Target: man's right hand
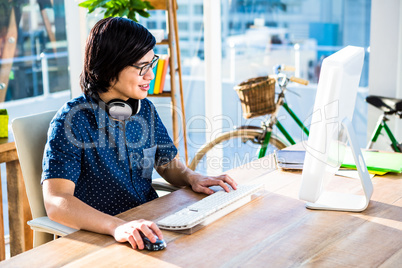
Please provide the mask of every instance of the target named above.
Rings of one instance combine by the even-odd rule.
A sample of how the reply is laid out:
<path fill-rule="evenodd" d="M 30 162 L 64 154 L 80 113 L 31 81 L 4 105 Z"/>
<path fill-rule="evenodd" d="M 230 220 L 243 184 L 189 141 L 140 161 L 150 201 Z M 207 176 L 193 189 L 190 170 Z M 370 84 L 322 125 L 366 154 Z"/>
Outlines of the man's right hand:
<path fill-rule="evenodd" d="M 140 231 L 153 243 L 157 242 L 154 234 L 158 236 L 158 238 L 162 240 L 163 236 L 161 231 L 155 223 L 147 220 L 140 219 L 135 221 L 127 222 L 117 227 L 114 232 L 114 237 L 117 242 L 126 242 L 128 241 L 131 245 L 133 249 L 140 249 L 140 250 L 144 249 L 144 243 L 141 236 Z"/>

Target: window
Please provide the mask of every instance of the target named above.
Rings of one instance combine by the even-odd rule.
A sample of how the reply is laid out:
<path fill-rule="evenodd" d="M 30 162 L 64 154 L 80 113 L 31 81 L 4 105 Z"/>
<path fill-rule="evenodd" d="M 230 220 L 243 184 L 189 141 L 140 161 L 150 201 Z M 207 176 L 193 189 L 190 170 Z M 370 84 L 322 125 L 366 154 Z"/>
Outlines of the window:
<path fill-rule="evenodd" d="M 180 4 L 178 5 L 177 14 L 180 15 L 187 15 L 189 11 L 188 11 L 189 9 L 187 4 Z"/>
<path fill-rule="evenodd" d="M 312 82 L 318 82 L 318 69 L 323 58 L 347 45 L 353 45 L 365 47 L 369 47 L 371 0 L 353 1 L 321 1 L 317 0 L 303 1 L 281 1 L 277 0 L 263 1 L 226 0 L 222 2 L 222 48 L 225 52 L 230 49 L 235 50 L 236 61 L 243 62 L 243 58 L 248 60 L 250 67 L 243 64 L 237 64 L 237 73 L 231 77 L 240 77 L 244 79 L 271 71 L 274 65 L 285 63 L 292 66 L 299 61 L 298 74 L 303 78 L 308 79 Z M 366 60 L 360 86 L 368 86 L 368 56 Z M 297 53 L 294 49 L 295 44 L 301 45 Z M 228 57 L 234 54 L 224 53 Z"/>
<path fill-rule="evenodd" d="M 181 56 L 186 57 L 190 57 L 191 55 L 190 56 L 190 51 L 187 49 L 183 48 L 182 50 L 181 48 Z"/>
<path fill-rule="evenodd" d="M 147 28 L 150 29 L 157 29 L 157 23 L 156 21 L 148 20 L 147 23 Z"/>
<path fill-rule="evenodd" d="M 201 31 L 203 26 L 203 23 L 201 22 L 194 22 L 193 25 L 193 30 L 196 31 Z"/>
<path fill-rule="evenodd" d="M 178 23 L 179 31 L 188 31 L 189 27 L 189 26 L 187 22 L 181 22 L 179 21 Z"/>
<path fill-rule="evenodd" d="M 199 15 L 203 15 L 203 5 L 198 4 L 194 4 L 193 11 L 194 9 L 194 14 Z"/>
<path fill-rule="evenodd" d="M 39 0 L 35 1 L 10 1 L 0 1 L 0 107 L 7 109 L 10 124 L 14 118 L 51 110 L 58 110 L 70 97 L 70 81 L 66 31 L 64 1 Z M 7 204 L 6 178 L 1 180 L 3 193 L 1 204 Z M 7 209 L 3 213 L 5 225 L 4 232 L 6 236 L 10 234 Z M 1 174 L 5 175 L 5 164 L 1 164 Z"/>
<path fill-rule="evenodd" d="M 4 74 L 1 78 L 0 85 L 2 89 L 0 96 L 0 102 L 20 99 L 37 96 L 54 92 L 68 90 L 70 86 L 68 67 L 64 4 L 52 5 L 51 1 L 43 1 L 24 3 L 19 3 L 12 5 L 8 3 L 0 5 L 0 68 Z M 7 40 L 6 39 L 7 33 L 14 31 L 17 33 Z"/>
<path fill-rule="evenodd" d="M 311 81 L 308 90 L 302 91 L 303 97 L 292 103 L 301 114 L 302 120 L 306 119 L 310 111 L 304 108 L 313 107 L 315 90 L 322 58 L 347 45 L 355 45 L 367 48 L 369 45 L 371 0 L 353 1 L 349 0 L 331 1 L 310 0 L 305 1 L 265 0 L 246 1 L 242 0 L 221 0 L 222 44 L 222 94 L 225 100 L 222 104 L 224 115 L 230 117 L 234 125 L 241 125 L 242 121 L 240 103 L 232 87 L 248 79 L 273 73 L 273 67 L 278 64 L 297 65 L 297 72 L 293 74 Z M 188 15 L 188 20 L 191 24 L 190 39 L 181 39 L 180 47 L 187 50 L 182 55 L 182 66 L 191 81 L 191 87 L 198 89 L 204 85 L 197 84 L 197 78 L 203 79 L 205 72 L 203 30 L 202 16 L 203 8 L 199 1 L 187 1 L 190 11 Z M 187 105 L 186 113 L 191 114 L 204 113 L 197 106 L 205 107 L 203 103 L 199 105 Z M 368 80 L 368 56 L 366 61 L 362 75 L 361 86 L 367 86 Z M 189 90 L 190 99 L 196 99 L 200 90 Z M 293 133 L 298 130 L 290 122 L 284 127 Z M 189 131 L 189 145 L 196 139 L 196 134 Z M 365 129 L 364 122 L 359 122 L 359 129 Z M 364 133 L 360 133 L 361 140 L 365 140 Z M 251 119 L 247 124 L 256 124 Z M 190 147 L 189 152 L 198 150 Z M 180 19 L 185 18 L 185 14 L 181 14 Z M 290 93 L 288 98 L 293 98 Z M 301 138 L 296 133 L 295 137 Z M 298 43 L 298 49 L 294 48 Z"/>

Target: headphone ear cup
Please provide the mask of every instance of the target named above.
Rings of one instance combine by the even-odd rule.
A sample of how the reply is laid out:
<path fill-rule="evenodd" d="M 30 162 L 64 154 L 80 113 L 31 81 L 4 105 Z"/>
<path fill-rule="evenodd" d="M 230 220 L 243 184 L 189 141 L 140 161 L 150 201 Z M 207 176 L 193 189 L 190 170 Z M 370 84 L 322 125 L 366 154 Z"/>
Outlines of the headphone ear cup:
<path fill-rule="evenodd" d="M 110 116 L 115 119 L 120 120 L 125 120 L 129 119 L 132 115 L 133 114 L 133 110 L 130 104 L 124 101 L 116 99 L 109 101 L 106 106 L 107 111 Z"/>
<path fill-rule="evenodd" d="M 113 99 L 107 103 L 104 103 L 97 94 L 92 94 L 91 96 L 100 106 L 102 102 L 104 104 L 105 104 L 106 111 L 108 115 L 115 119 L 120 120 L 126 120 L 130 118 L 131 116 L 135 115 L 140 111 L 141 107 L 141 101 L 138 99 L 131 99 L 131 98 L 126 101 L 125 101 L 118 99 Z"/>
<path fill-rule="evenodd" d="M 127 103 L 131 106 L 132 110 L 132 115 L 134 115 L 138 113 L 140 111 L 141 107 L 141 101 L 138 99 L 131 99 L 131 98 L 127 100 Z"/>

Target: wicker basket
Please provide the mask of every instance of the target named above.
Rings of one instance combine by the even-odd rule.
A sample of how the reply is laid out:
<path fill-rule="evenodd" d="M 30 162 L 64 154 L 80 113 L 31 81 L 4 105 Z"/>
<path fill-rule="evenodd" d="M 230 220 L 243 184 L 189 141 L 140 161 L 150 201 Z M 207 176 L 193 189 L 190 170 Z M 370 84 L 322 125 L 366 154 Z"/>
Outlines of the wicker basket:
<path fill-rule="evenodd" d="M 264 76 L 250 79 L 241 83 L 234 87 L 240 99 L 243 112 L 243 117 L 247 119 L 250 118 L 267 114 L 272 113 L 275 109 L 275 79 Z"/>

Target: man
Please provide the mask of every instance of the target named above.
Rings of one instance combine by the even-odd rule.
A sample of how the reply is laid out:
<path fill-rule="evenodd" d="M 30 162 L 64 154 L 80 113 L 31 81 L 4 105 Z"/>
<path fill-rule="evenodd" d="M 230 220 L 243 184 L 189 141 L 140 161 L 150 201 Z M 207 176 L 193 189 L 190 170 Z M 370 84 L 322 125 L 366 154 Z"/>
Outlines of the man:
<path fill-rule="evenodd" d="M 143 26 L 128 19 L 118 18 L 107 18 L 100 21 L 93 27 L 88 38 L 85 52 L 84 69 L 81 75 L 81 84 L 84 94 L 66 103 L 51 122 L 48 140 L 45 150 L 42 180 L 45 205 L 49 218 L 76 229 L 83 229 L 111 235 L 119 242 L 129 242 L 134 249 L 144 249 L 140 231 L 153 242 L 157 241 L 154 234 L 163 239 L 162 233 L 155 223 L 143 219 L 128 222 L 113 216 L 126 210 L 157 198 L 157 194 L 151 185 L 153 166 L 161 176 L 171 184 L 179 186 L 190 186 L 194 191 L 209 194 L 214 193 L 208 186 L 219 185 L 229 192 L 229 185 L 236 190 L 236 182 L 226 175 L 210 177 L 193 172 L 176 158 L 177 150 L 171 140 L 152 103 L 146 98 L 150 82 L 154 77 L 152 70 L 158 59 L 153 50 L 155 39 Z"/>

